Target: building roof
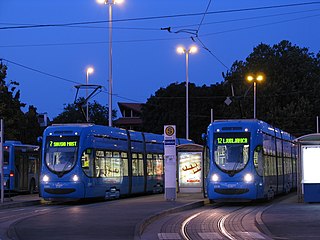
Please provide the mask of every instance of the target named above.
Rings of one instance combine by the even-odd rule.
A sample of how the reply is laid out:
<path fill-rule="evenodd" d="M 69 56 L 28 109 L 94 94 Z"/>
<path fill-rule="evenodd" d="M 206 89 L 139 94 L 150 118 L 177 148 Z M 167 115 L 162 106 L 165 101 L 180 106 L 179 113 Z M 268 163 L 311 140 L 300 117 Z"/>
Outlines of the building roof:
<path fill-rule="evenodd" d="M 114 124 L 118 126 L 123 125 L 141 125 L 142 123 L 142 119 L 140 118 L 136 118 L 132 117 L 134 118 L 120 118 L 114 121 Z"/>
<path fill-rule="evenodd" d="M 118 102 L 118 107 L 119 105 L 120 111 L 121 111 L 125 109 L 130 109 L 136 112 L 141 113 L 142 111 L 142 109 L 143 103 L 124 103 Z"/>

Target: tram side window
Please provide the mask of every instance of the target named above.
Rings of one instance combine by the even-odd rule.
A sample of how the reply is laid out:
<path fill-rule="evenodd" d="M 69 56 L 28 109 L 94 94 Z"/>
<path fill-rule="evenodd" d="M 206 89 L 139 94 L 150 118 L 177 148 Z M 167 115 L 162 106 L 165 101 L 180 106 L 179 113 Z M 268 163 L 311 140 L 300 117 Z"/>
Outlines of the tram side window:
<path fill-rule="evenodd" d="M 152 154 L 147 154 L 147 175 L 150 176 L 154 175 L 153 164 L 152 158 Z"/>
<path fill-rule="evenodd" d="M 132 175 L 135 176 L 141 176 L 145 175 L 143 173 L 143 154 L 139 153 L 133 153 L 132 156 Z"/>
<path fill-rule="evenodd" d="M 88 177 L 92 177 L 94 176 L 93 165 L 93 153 L 92 149 L 87 149 L 82 153 L 81 160 L 81 165 L 84 172 Z"/>
<path fill-rule="evenodd" d="M 163 174 L 163 155 L 161 154 L 147 154 L 147 172 L 148 176 L 152 176 L 161 175 Z"/>
<path fill-rule="evenodd" d="M 107 154 L 110 158 L 110 154 L 107 151 L 105 157 L 105 152 L 102 150 L 96 150 L 95 155 L 95 177 L 106 177 L 107 173 L 106 160 L 107 156 L 108 158 Z M 112 157 L 112 152 L 111 155 Z"/>
<path fill-rule="evenodd" d="M 105 151 L 101 150 L 96 150 L 95 159 L 96 168 L 96 172 L 95 176 L 98 177 L 116 178 L 121 176 L 121 168 L 122 170 L 121 163 L 121 156 L 120 152 Z"/>
<path fill-rule="evenodd" d="M 162 154 L 158 154 L 157 157 L 158 157 L 155 162 L 156 162 L 155 171 L 156 175 L 163 175 L 164 173 L 164 169 L 163 164 L 164 166 L 163 156 Z"/>
<path fill-rule="evenodd" d="M 4 163 L 3 161 L 4 165 L 9 165 L 9 152 L 5 147 L 3 154 L 4 160 L 3 159 Z"/>
<path fill-rule="evenodd" d="M 126 152 L 122 152 L 121 155 L 122 162 L 123 172 L 123 176 L 128 176 L 129 171 L 128 170 L 128 154 Z"/>
<path fill-rule="evenodd" d="M 261 177 L 263 174 L 263 155 L 262 146 L 257 146 L 254 151 L 254 165 L 257 172 Z"/>

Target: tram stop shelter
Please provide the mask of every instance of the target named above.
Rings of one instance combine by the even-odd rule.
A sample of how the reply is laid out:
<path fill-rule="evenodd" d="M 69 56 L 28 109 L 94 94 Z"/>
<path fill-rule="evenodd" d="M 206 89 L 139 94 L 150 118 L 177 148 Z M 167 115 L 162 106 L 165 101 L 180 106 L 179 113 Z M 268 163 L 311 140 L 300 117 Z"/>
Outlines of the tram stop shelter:
<path fill-rule="evenodd" d="M 177 169 L 178 191 L 182 193 L 194 193 L 203 192 L 203 169 L 202 165 L 203 163 L 202 158 L 203 146 L 196 144 L 182 144 L 177 146 Z"/>
<path fill-rule="evenodd" d="M 306 135 L 300 137 L 295 140 L 298 144 L 298 152 L 297 175 L 298 180 L 297 184 L 298 198 L 299 202 L 320 202 L 320 148 L 320 133 L 314 133 Z"/>

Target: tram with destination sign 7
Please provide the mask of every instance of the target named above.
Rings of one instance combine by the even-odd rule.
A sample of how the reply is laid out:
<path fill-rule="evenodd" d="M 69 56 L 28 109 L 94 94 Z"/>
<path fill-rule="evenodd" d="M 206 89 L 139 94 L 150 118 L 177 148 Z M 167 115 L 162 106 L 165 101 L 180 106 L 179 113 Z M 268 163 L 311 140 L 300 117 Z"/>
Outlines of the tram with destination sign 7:
<path fill-rule="evenodd" d="M 164 188 L 164 139 L 163 135 L 139 132 L 116 128 L 91 124 L 66 124 L 64 125 L 54 125 L 46 128 L 43 135 L 42 153 L 42 166 L 40 188 L 40 195 L 45 199 L 81 199 L 101 197 L 107 199 L 114 198 L 118 198 L 123 195 L 141 194 L 162 192 Z M 177 139 L 177 144 L 189 143 L 192 141 L 181 139 Z"/>
<path fill-rule="evenodd" d="M 297 149 L 293 141 L 294 139 L 291 135 L 262 121 L 254 119 L 248 120 L 218 120 L 210 124 L 204 137 L 206 141 L 204 158 L 205 166 L 208 165 L 206 179 L 206 194 L 211 201 L 247 201 L 261 199 L 272 199 L 276 194 L 287 193 L 296 188 L 297 174 L 296 176 L 297 162 Z"/>

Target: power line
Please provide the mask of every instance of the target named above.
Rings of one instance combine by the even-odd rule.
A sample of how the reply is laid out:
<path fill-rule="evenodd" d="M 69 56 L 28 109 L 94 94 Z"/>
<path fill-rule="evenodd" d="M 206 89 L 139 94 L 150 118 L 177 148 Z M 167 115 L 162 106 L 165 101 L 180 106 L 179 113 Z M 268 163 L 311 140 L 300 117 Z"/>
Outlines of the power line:
<path fill-rule="evenodd" d="M 62 77 L 41 71 L 34 68 L 29 67 L 19 63 L 3 58 L 0 58 L 0 62 L 5 61 L 14 65 L 16 65 L 18 66 L 34 72 L 40 73 L 40 74 L 44 75 L 61 80 L 72 83 L 77 84 L 82 84 L 80 83 L 75 81 Z M 117 94 L 113 94 L 114 96 L 122 99 L 129 100 L 135 102 L 140 102 L 138 101 L 121 96 Z M 103 92 L 109 94 L 109 92 L 105 90 L 101 90 L 100 92 Z M 106 89 L 104 86 L 102 87 L 105 89 Z"/>
<path fill-rule="evenodd" d="M 81 84 L 80 83 L 72 80 L 61 77 L 51 74 L 35 69 L 21 64 L 13 61 L 7 60 L 9 59 L 2 58 L 1 60 L 0 58 L 1 62 L 3 60 L 7 62 L 18 66 L 35 72 L 51 77 L 59 79 L 64 81 L 73 83 L 77 84 Z"/>
<path fill-rule="evenodd" d="M 206 13 L 206 15 L 217 14 L 238 12 L 253 11 L 271 9 L 285 8 L 290 7 L 294 7 L 310 5 L 320 4 L 320 1 L 315 1 L 317 2 L 309 2 L 294 4 L 277 5 L 261 7 L 248 8 L 238 9 L 224 10 L 209 12 Z M 35 28 L 54 27 L 61 27 L 81 25 L 98 24 L 103 23 L 107 23 L 110 21 L 108 20 L 103 20 L 101 21 L 94 21 L 80 22 L 53 24 L 42 24 L 28 25 L 16 26 L 0 27 L 0 30 L 19 29 Z M 152 20 L 170 18 L 189 17 L 202 15 L 205 13 L 188 13 L 186 14 L 166 15 L 160 16 L 140 17 L 136 18 L 118 19 L 112 20 L 112 22 L 122 22 L 133 21 Z"/>
<path fill-rule="evenodd" d="M 248 17 L 244 18 L 240 18 L 225 20 L 211 22 L 207 22 L 201 24 L 203 25 L 207 25 L 220 24 L 224 23 L 235 22 L 251 20 L 266 18 L 283 16 L 296 14 L 303 13 L 319 11 L 320 9 L 311 9 L 313 10 L 308 10 L 291 12 L 275 14 L 264 15 L 260 16 Z M 182 28 L 198 26 L 200 24 L 193 24 L 191 25 L 173 26 L 170 28 L 173 29 L 178 28 L 178 29 Z"/>
<path fill-rule="evenodd" d="M 196 30 L 197 35 L 198 35 L 200 28 L 204 20 L 205 16 L 207 13 L 211 3 L 211 0 L 209 0 L 209 2 L 205 11 L 205 13 L 204 13 L 199 25 L 197 31 Z"/>
<path fill-rule="evenodd" d="M 39 44 L 31 44 L 11 45 L 0 45 L 0 48 L 21 47 L 37 47 L 56 46 L 62 46 L 77 45 L 81 45 L 100 44 L 106 44 L 110 42 L 106 41 L 95 41 L 93 42 L 83 42 L 63 43 L 59 43 Z M 179 40 L 184 39 L 188 39 L 188 37 L 178 37 L 174 38 L 159 38 L 147 39 L 143 39 L 123 40 L 113 40 L 113 43 L 126 43 L 145 42 L 164 41 Z"/>
<path fill-rule="evenodd" d="M 302 17 L 286 20 L 278 21 L 275 22 L 262 24 L 245 27 L 233 29 L 225 30 L 218 32 L 203 34 L 200 36 L 204 37 L 212 35 L 214 35 L 226 33 L 238 31 L 251 29 L 254 28 L 262 27 L 267 26 L 278 24 L 295 21 L 303 19 L 311 18 L 315 17 L 319 17 L 320 15 L 320 14 L 315 14 L 317 15 L 314 15 Z"/>

